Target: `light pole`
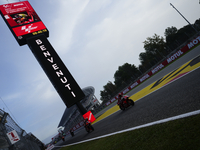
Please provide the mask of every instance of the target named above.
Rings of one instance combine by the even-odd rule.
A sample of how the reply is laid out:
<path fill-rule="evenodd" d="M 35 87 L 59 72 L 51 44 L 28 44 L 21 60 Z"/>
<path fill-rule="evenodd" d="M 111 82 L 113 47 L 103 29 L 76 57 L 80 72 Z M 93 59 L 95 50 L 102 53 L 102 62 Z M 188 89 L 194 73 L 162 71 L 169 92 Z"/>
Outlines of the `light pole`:
<path fill-rule="evenodd" d="M 194 27 L 182 14 L 170 3 L 171 6 L 184 18 L 195 31 L 198 32 Z"/>

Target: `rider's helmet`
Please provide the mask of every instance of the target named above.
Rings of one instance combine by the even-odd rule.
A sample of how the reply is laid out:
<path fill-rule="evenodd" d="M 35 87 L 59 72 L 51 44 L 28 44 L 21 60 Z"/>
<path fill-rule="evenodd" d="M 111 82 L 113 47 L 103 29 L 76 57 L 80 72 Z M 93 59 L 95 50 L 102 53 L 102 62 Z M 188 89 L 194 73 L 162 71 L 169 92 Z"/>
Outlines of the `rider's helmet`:
<path fill-rule="evenodd" d="M 122 94 L 120 92 L 118 95 L 118 98 L 121 98 L 122 96 Z"/>

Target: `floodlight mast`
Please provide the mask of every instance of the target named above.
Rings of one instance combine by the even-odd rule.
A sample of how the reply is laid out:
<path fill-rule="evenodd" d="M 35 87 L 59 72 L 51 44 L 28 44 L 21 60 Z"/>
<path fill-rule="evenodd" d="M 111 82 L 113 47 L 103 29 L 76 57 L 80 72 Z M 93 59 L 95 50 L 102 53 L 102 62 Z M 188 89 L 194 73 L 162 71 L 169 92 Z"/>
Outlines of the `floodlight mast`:
<path fill-rule="evenodd" d="M 195 31 L 198 32 L 190 22 L 175 8 L 177 7 L 172 6 L 174 5 L 170 3 L 171 6 L 184 18 Z"/>

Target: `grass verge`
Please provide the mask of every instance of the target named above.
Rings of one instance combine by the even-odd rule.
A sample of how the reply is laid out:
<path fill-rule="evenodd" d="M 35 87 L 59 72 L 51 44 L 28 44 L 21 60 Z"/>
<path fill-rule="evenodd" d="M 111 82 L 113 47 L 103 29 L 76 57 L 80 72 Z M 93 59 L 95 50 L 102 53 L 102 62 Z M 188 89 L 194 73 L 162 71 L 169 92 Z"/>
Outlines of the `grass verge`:
<path fill-rule="evenodd" d="M 134 149 L 139 150 L 156 150 L 160 149 L 165 150 L 184 150 L 182 149 L 189 150 L 200 150 L 200 114 L 193 116 L 173 121 L 148 127 L 135 130 L 128 132 L 123 133 L 100 139 L 71 146 L 66 147 L 60 149 L 62 150 L 106 150 L 130 150 Z"/>

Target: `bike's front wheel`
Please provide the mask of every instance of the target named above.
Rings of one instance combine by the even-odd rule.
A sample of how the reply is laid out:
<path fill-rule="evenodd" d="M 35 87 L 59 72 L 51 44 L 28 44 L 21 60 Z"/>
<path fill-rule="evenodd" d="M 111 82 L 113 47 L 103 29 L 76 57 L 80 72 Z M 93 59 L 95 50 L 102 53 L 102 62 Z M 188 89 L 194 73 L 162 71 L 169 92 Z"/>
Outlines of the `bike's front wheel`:
<path fill-rule="evenodd" d="M 133 106 L 134 106 L 135 102 L 133 100 L 129 99 L 129 104 Z"/>

